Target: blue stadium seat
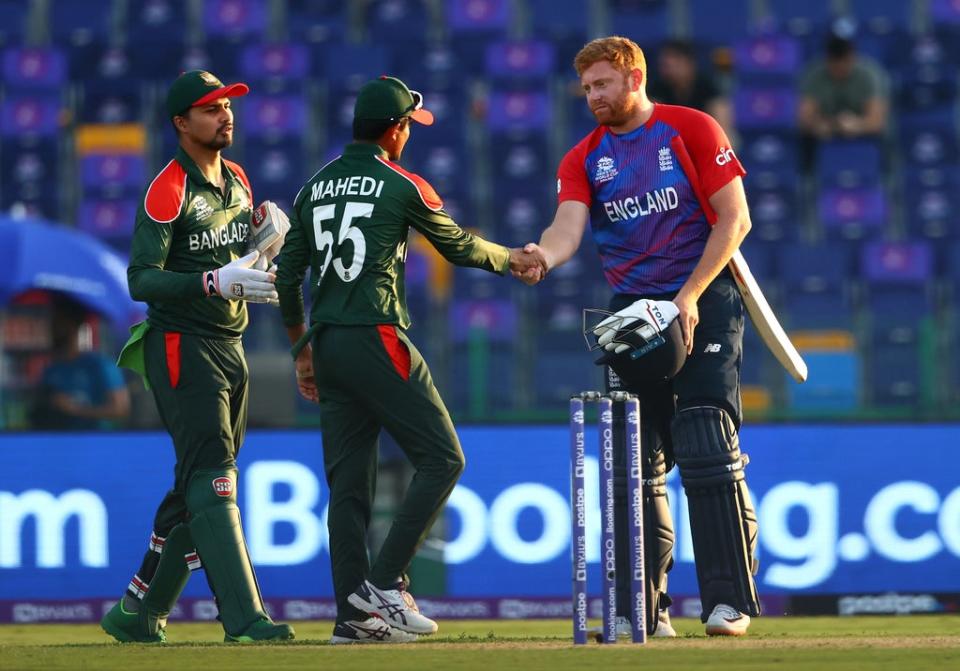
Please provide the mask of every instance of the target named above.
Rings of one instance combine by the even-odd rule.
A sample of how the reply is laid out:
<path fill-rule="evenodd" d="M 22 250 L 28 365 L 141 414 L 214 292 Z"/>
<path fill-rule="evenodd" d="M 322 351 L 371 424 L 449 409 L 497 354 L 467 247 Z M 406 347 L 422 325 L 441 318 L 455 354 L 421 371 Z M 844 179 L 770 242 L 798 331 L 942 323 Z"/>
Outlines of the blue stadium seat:
<path fill-rule="evenodd" d="M 431 30 L 431 13 L 428 0 L 373 0 L 367 4 L 365 24 L 369 41 L 373 43 L 382 43 L 401 44 L 405 52 L 421 47 L 424 43 L 426 36 Z"/>
<path fill-rule="evenodd" d="M 445 14 L 447 27 L 450 32 L 452 46 L 464 63 L 478 63 L 483 61 L 487 45 L 494 40 L 506 38 L 513 20 L 513 4 L 507 0 L 445 0 Z"/>
<path fill-rule="evenodd" d="M 570 75 L 573 58 L 577 52 L 588 39 L 588 27 L 592 24 L 591 4 L 580 0 L 527 0 L 527 18 L 531 36 L 548 40 L 557 48 L 557 57 L 555 61 L 556 72 L 563 75 Z"/>
<path fill-rule="evenodd" d="M 71 0 L 49 0 L 46 22 L 49 28 L 53 44 L 63 45 L 70 49 L 74 56 L 83 57 L 87 45 L 106 44 L 112 37 L 113 22 L 116 3 L 112 0 L 86 0 L 82 3 Z"/>
<path fill-rule="evenodd" d="M 871 350 L 869 373 L 870 386 L 873 405 L 880 407 L 903 406 L 913 406 L 919 402 L 921 391 L 920 357 L 915 342 L 901 345 L 877 345 Z"/>
<path fill-rule="evenodd" d="M 753 4 L 751 0 L 730 0 L 720 3 L 709 0 L 691 0 L 687 3 L 691 37 L 698 45 L 731 46 L 745 37 L 754 29 L 755 21 L 753 14 Z"/>
<path fill-rule="evenodd" d="M 752 224 L 751 236 L 756 240 L 770 243 L 797 239 L 801 230 L 800 203 L 796 187 L 785 187 L 772 189 L 752 188 L 747 191 Z"/>
<path fill-rule="evenodd" d="M 0 46 L 15 45 L 21 41 L 26 33 L 27 21 L 30 5 L 20 0 L 1 0 L 0 5 Z"/>
<path fill-rule="evenodd" d="M 819 143 L 817 147 L 817 160 L 816 173 L 821 185 L 827 187 L 833 186 L 846 187 L 874 186 L 880 183 L 882 163 L 881 146 L 878 140 L 862 139 L 860 140 L 831 140 Z"/>
<path fill-rule="evenodd" d="M 799 36 L 808 36 L 823 29 L 833 17 L 833 3 L 829 0 L 813 0 L 806 2 L 796 2 L 796 0 L 766 0 L 766 6 L 769 14 L 766 19 L 776 25 L 781 27 L 791 34 Z"/>
<path fill-rule="evenodd" d="M 738 156 L 748 172 L 746 180 L 748 194 L 752 188 L 770 189 L 775 188 L 795 188 L 798 182 L 799 160 L 799 148 L 795 133 L 745 133 L 741 134 Z"/>
<path fill-rule="evenodd" d="M 932 314 L 933 303 L 929 286 L 933 276 L 933 252 L 929 244 L 924 242 L 896 243 L 873 242 L 863 246 L 861 257 L 861 275 L 867 283 L 868 302 L 871 309 L 873 338 L 875 342 L 899 345 L 916 342 L 922 320 Z"/>
<path fill-rule="evenodd" d="M 781 248 L 777 263 L 784 291 L 783 298 L 784 308 L 791 330 L 851 330 L 854 324 L 854 316 L 848 285 L 849 279 L 853 274 L 853 262 L 850 247 L 837 243 L 825 245 L 797 245 Z"/>
<path fill-rule="evenodd" d="M 662 41 L 674 36 L 669 3 L 665 0 L 611 0 L 608 4 L 609 24 L 612 33 L 627 35 L 640 44 L 641 48 L 648 50 L 655 48 Z"/>
<path fill-rule="evenodd" d="M 8 211 L 15 206 L 23 208 L 25 214 L 38 216 L 55 221 L 59 216 L 61 192 L 58 155 L 56 141 L 49 138 L 34 138 L 27 147 L 4 138 L 0 145 L 0 154 L 4 157 L 0 165 L 0 210 Z"/>
<path fill-rule="evenodd" d="M 325 77 L 331 90 L 344 90 L 357 91 L 363 84 L 372 79 L 391 72 L 391 55 L 384 45 L 348 45 L 339 44 L 324 46 L 315 70 Z"/>
<path fill-rule="evenodd" d="M 953 174 L 951 168 L 951 172 L 934 170 L 918 170 L 919 178 L 907 178 L 905 191 L 910 197 L 903 199 L 905 227 L 910 237 L 936 241 L 960 238 L 960 227 L 956 223 L 956 215 L 960 208 L 960 180 Z M 924 175 L 950 175 L 942 180 L 923 179 Z"/>
<path fill-rule="evenodd" d="M 856 410 L 860 403 L 862 370 L 860 356 L 855 352 L 848 351 L 802 352 L 808 367 L 808 380 L 801 385 L 791 380 L 787 386 L 788 404 L 792 410 L 839 412 Z"/>
<path fill-rule="evenodd" d="M 578 348 L 571 347 L 567 350 L 551 349 L 547 351 L 539 350 L 535 360 L 533 372 L 535 399 L 539 408 L 560 410 L 568 407 L 570 396 L 585 390 L 602 390 L 604 382 L 604 368 L 596 365 L 592 361 L 598 356 L 587 351 L 585 343 L 581 340 Z M 548 336 L 537 341 L 541 344 L 547 340 Z"/>
<path fill-rule="evenodd" d="M 305 43 L 311 45 L 320 45 L 342 41 L 348 30 L 348 13 L 350 4 L 337 0 L 288 0 L 282 4 L 285 10 L 285 27 L 292 43 Z"/>
<path fill-rule="evenodd" d="M 555 200 L 545 193 L 541 193 L 539 198 L 534 191 L 527 195 L 518 195 L 506 198 L 497 197 L 493 213 L 495 221 L 495 239 L 502 244 L 510 246 L 522 246 L 529 242 L 536 242 L 543 230 L 551 222 L 555 208 Z"/>

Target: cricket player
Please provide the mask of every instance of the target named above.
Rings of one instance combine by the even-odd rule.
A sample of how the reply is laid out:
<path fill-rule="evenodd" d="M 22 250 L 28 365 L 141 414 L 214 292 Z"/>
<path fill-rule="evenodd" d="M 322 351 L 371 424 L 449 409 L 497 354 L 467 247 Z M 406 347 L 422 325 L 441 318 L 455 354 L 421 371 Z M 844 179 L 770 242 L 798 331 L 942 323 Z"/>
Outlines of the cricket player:
<path fill-rule="evenodd" d="M 592 40 L 577 55 L 573 64 L 598 127 L 565 154 L 558 171 L 558 207 L 552 224 L 543 232 L 539 245 L 550 269 L 567 261 L 576 251 L 589 221 L 612 296 L 609 308 L 626 324 L 648 318 L 649 301 L 669 300 L 675 305 L 688 357 L 672 382 L 626 387 L 641 397 L 648 631 L 654 635 L 675 636 L 667 616 L 667 573 L 672 565 L 674 531 L 665 489 L 666 473 L 675 460 L 687 496 L 699 587 L 707 635 L 743 635 L 760 608 L 754 580 L 757 523 L 744 477 L 745 456 L 739 451 L 738 432 L 742 419 L 739 381 L 744 323 L 741 296 L 726 266 L 751 227 L 742 180 L 745 172 L 720 126 L 710 115 L 689 108 L 651 103 L 646 94 L 647 72 L 643 51 L 634 42 L 621 36 Z M 617 514 L 618 612 L 624 617 L 630 612 L 626 514 Z M 618 507 L 626 513 L 625 455 L 621 430 L 616 453 Z M 624 389 L 623 381 L 608 369 L 607 390 Z M 536 268 L 523 279 L 531 283 L 541 279 Z M 629 635 L 628 620 L 617 628 Z"/>
<path fill-rule="evenodd" d="M 100 621 L 104 630 L 119 641 L 164 642 L 166 619 L 192 572 L 202 564 L 216 599 L 227 642 L 291 639 L 295 634 L 288 624 L 274 624 L 266 612 L 245 544 L 237 503 L 237 454 L 243 441 L 247 417 L 248 373 L 241 341 L 248 319 L 245 301 L 264 302 L 277 300 L 273 274 L 250 267 L 258 261 L 258 252 L 247 253 L 253 198 L 247 177 L 239 165 L 221 157 L 221 151 L 231 145 L 233 137 L 231 98 L 248 93 L 245 83 L 226 85 L 207 71 L 189 71 L 173 81 L 166 99 L 166 111 L 178 135 L 179 151 L 150 183 L 137 215 L 127 276 L 132 298 L 148 302 L 148 319 L 136 328 L 119 362 L 144 373 L 176 452 L 173 486 L 157 509 L 148 551 L 121 601 Z"/>
<path fill-rule="evenodd" d="M 434 115 L 423 107 L 422 96 L 397 79 L 385 76 L 363 85 L 355 103 L 352 144 L 311 178 L 297 195 L 277 274 L 281 313 L 292 343 L 310 343 L 294 349 L 300 393 L 306 398 L 320 401 L 325 471 L 330 492 L 328 523 L 332 572 L 338 612 L 331 643 L 406 642 L 437 631 L 437 624 L 420 613 L 405 586 L 404 573 L 451 492 L 464 466 L 464 457 L 450 416 L 434 385 L 427 364 L 405 333 L 411 322 L 406 305 L 404 275 L 408 233 L 411 228 L 424 235 L 449 262 L 503 274 L 510 270 L 521 273 L 544 262 L 538 250 L 506 249 L 463 231 L 443 209 L 443 202 L 427 181 L 397 165 L 414 123 L 432 125 Z M 366 540 L 376 485 L 379 432 L 387 429 L 417 470 L 379 554 L 369 563 Z M 308 266 L 311 270 L 311 327 L 305 325 L 301 286 Z"/>

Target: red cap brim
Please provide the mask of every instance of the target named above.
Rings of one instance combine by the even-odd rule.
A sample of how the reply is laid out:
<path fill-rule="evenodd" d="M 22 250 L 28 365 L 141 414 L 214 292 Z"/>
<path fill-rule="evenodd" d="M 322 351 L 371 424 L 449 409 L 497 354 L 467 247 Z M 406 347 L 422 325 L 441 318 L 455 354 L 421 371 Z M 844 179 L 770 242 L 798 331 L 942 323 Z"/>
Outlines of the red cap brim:
<path fill-rule="evenodd" d="M 410 114 L 411 118 L 423 125 L 432 125 L 434 122 L 434 114 L 428 110 L 422 108 L 414 111 Z"/>
<path fill-rule="evenodd" d="M 243 83 L 235 83 L 217 89 L 212 91 L 193 103 L 192 107 L 202 106 L 220 98 L 240 97 L 249 93 L 249 86 Z"/>

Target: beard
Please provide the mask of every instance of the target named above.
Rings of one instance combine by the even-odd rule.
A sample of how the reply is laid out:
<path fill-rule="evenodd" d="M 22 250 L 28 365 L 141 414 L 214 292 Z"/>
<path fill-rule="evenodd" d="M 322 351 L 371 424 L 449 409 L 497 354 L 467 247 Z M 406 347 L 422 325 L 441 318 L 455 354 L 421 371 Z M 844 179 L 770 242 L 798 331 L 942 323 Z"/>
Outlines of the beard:
<path fill-rule="evenodd" d="M 210 141 L 202 143 L 205 148 L 215 151 L 218 151 L 226 148 L 232 145 L 232 135 L 227 133 L 224 128 L 220 128 Z"/>
<path fill-rule="evenodd" d="M 624 125 L 628 122 L 634 114 L 637 105 L 630 95 L 630 91 L 625 88 L 622 94 L 613 100 L 609 101 L 599 111 L 591 109 L 598 124 L 606 126 L 611 126 L 615 127 Z"/>

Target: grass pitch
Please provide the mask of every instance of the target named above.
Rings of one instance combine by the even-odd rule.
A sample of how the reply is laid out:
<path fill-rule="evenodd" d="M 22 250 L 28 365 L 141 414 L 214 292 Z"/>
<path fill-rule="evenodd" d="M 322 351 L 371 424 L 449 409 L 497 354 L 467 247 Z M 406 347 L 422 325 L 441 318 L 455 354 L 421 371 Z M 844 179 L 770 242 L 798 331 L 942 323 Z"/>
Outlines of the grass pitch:
<path fill-rule="evenodd" d="M 13 671 L 22 669 L 159 670 L 326 669 L 367 671 L 378 668 L 440 671 L 565 670 L 662 668 L 667 669 L 738 669 L 898 669 L 960 669 L 960 615 L 938 616 L 837 618 L 760 618 L 754 621 L 748 636 L 740 639 L 706 639 L 699 621 L 676 618 L 674 624 L 680 636 L 676 639 L 654 639 L 645 647 L 622 643 L 611 646 L 591 645 L 576 648 L 572 645 L 569 620 L 496 621 L 440 621 L 440 634 L 406 645 L 331 646 L 326 643 L 332 629 L 329 622 L 296 622 L 297 641 L 277 644 L 223 644 L 219 624 L 171 623 L 168 629 L 169 644 L 161 645 L 116 644 L 95 625 L 9 625 L 0 627 L 0 670 Z"/>

